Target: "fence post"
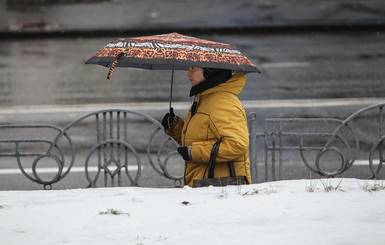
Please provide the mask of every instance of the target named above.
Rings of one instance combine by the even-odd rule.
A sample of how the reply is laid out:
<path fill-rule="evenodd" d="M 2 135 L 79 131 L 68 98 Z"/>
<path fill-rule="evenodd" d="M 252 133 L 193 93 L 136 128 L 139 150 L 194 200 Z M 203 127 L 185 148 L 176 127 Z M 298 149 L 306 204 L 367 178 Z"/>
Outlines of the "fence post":
<path fill-rule="evenodd" d="M 256 132 L 256 114 L 253 112 L 249 114 L 249 134 L 250 134 L 249 141 L 249 152 L 250 168 L 251 178 L 253 183 L 257 183 L 257 152 L 256 137 L 257 139 Z"/>

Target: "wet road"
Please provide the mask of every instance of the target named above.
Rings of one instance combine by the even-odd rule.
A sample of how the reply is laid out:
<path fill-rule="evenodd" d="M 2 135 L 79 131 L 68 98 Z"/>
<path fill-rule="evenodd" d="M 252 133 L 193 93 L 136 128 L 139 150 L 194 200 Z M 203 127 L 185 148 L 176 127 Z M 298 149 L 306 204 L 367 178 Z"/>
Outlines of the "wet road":
<path fill-rule="evenodd" d="M 262 74 L 247 74 L 247 87 L 240 96 L 240 100 L 291 99 L 328 98 L 383 97 L 385 93 L 384 79 L 385 75 L 385 33 L 373 32 L 347 33 L 304 33 L 261 35 L 226 35 L 200 36 L 202 38 L 234 44 L 262 70 Z M 116 103 L 168 101 L 169 96 L 171 71 L 153 71 L 128 68 L 116 68 L 111 81 L 106 80 L 108 69 L 97 65 L 85 65 L 84 62 L 113 38 L 78 38 L 80 39 L 0 40 L 0 106 L 27 105 L 49 105 L 107 103 Z M 190 101 L 188 94 L 190 86 L 185 72 L 179 71 L 175 73 L 174 101 Z"/>

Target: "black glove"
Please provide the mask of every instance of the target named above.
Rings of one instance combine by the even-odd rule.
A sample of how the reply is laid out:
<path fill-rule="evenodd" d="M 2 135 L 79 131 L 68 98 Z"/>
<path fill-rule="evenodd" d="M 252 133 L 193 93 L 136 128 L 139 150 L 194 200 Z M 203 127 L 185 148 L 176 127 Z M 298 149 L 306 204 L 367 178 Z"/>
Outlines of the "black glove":
<path fill-rule="evenodd" d="M 173 125 L 174 121 L 175 114 L 174 113 L 172 109 L 171 111 L 171 115 L 170 113 L 166 113 L 163 119 L 162 118 L 162 123 L 161 123 L 165 130 L 167 130 L 171 127 L 172 128 L 176 125 Z"/>
<path fill-rule="evenodd" d="M 168 121 L 170 116 L 170 113 L 167 113 L 163 118 L 162 123 L 161 123 L 165 130 L 169 129 L 169 125 Z"/>
<path fill-rule="evenodd" d="M 191 159 L 189 155 L 188 148 L 189 147 L 178 147 L 177 149 L 178 153 L 182 156 L 185 161 L 190 161 Z"/>

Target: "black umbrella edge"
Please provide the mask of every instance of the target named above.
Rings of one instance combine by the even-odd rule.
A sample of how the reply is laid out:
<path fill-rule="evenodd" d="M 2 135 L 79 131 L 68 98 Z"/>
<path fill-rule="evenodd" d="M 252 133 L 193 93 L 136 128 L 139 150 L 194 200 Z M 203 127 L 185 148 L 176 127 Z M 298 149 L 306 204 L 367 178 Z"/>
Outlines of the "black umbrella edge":
<path fill-rule="evenodd" d="M 176 60 L 172 59 L 168 60 L 162 59 L 150 59 L 148 60 L 132 58 L 121 57 L 115 67 L 127 67 L 143 69 L 156 70 L 186 70 L 190 67 L 214 68 L 227 69 L 237 72 L 251 73 L 253 72 L 262 73 L 256 66 L 246 65 L 238 65 L 227 63 L 201 62 L 197 62 L 181 60 Z M 107 67 L 111 67 L 114 60 L 109 57 L 92 57 L 84 64 L 95 64 Z"/>

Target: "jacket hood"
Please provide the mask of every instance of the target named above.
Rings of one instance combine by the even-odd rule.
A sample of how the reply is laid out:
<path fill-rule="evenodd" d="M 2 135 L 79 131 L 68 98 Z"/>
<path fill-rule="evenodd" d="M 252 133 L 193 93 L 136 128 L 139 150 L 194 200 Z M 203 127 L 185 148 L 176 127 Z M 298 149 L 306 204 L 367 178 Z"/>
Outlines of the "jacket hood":
<path fill-rule="evenodd" d="M 244 73 L 243 72 L 239 72 L 239 73 L 234 74 L 230 79 L 225 82 L 220 84 L 201 93 L 201 95 L 205 95 L 220 91 L 227 92 L 229 92 L 235 95 L 239 95 L 241 93 L 245 86 L 246 82 L 246 78 Z"/>

